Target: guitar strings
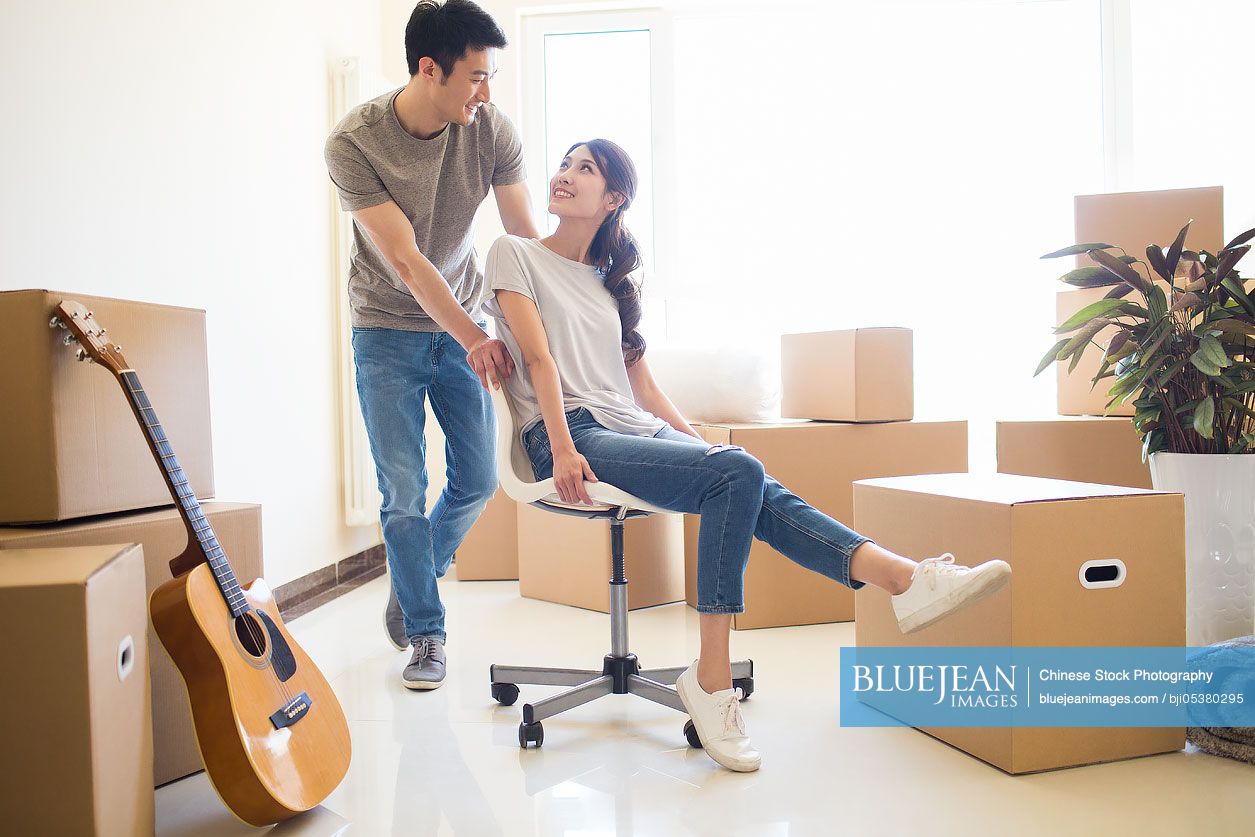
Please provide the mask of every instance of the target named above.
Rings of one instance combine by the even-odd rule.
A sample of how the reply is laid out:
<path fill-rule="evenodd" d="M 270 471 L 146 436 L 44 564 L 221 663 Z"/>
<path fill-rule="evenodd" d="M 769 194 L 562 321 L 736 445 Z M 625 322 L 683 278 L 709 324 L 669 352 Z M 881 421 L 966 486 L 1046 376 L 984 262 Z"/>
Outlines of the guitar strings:
<path fill-rule="evenodd" d="M 230 571 L 230 564 L 196 498 L 185 480 L 175 480 L 183 475 L 173 449 L 135 372 L 129 369 L 119 375 L 137 407 L 142 423 L 147 430 L 182 508 L 222 593 L 229 612 L 234 619 L 242 619 L 250 640 L 258 650 L 262 665 L 273 676 L 285 706 L 295 697 L 273 666 L 274 645 L 261 623 L 260 616 L 254 615 L 256 608 L 249 603 L 232 571 L 231 577 L 244 609 L 238 616 L 233 612 L 236 606 L 222 588 L 224 581 L 219 575 L 221 569 L 215 562 L 215 558 L 220 558 Z M 196 526 L 197 519 L 205 524 L 204 532 Z M 212 547 L 207 545 L 206 540 L 212 542 Z M 165 463 L 168 456 L 172 464 Z M 180 488 L 187 491 L 185 496 Z"/>

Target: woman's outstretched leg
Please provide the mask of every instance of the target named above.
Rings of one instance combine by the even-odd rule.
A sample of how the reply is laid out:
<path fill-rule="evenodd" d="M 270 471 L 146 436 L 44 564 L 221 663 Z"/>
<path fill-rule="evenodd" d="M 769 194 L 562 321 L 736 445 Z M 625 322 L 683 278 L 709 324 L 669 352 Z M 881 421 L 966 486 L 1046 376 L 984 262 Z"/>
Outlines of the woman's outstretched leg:
<path fill-rule="evenodd" d="M 1005 561 L 988 561 L 976 567 L 957 565 L 950 553 L 917 562 L 883 548 L 816 509 L 768 476 L 764 482 L 763 502 L 754 535 L 796 563 L 857 590 L 868 583 L 888 591 L 902 633 L 917 631 L 997 591 L 1010 580 L 1010 567 Z"/>

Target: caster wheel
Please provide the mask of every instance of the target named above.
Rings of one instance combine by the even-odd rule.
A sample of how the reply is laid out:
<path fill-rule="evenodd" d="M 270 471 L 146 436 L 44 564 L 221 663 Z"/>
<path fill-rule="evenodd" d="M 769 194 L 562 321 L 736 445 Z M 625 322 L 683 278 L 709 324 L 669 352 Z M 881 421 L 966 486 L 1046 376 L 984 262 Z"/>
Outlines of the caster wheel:
<path fill-rule="evenodd" d="M 754 690 L 754 678 L 752 676 L 744 678 L 736 679 L 733 682 L 733 688 L 740 688 L 742 691 L 742 700 L 749 699 Z"/>
<path fill-rule="evenodd" d="M 542 723 L 538 722 L 531 723 L 521 722 L 519 726 L 519 743 L 521 748 L 527 749 L 529 743 L 533 743 L 539 748 L 543 743 L 544 736 Z"/>
<path fill-rule="evenodd" d="M 686 722 L 683 730 L 690 747 L 701 749 L 703 746 L 692 720 Z"/>
<path fill-rule="evenodd" d="M 519 690 L 516 685 L 507 683 L 493 683 L 491 686 L 491 692 L 493 699 L 503 706 L 510 706 L 515 703 L 519 695 Z"/>

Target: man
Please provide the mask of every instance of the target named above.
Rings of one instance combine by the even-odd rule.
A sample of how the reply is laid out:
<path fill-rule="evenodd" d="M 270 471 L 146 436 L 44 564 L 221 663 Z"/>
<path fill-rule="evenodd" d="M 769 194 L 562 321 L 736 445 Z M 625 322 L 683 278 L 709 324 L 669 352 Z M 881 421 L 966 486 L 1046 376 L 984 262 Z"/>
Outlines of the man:
<path fill-rule="evenodd" d="M 343 208 L 353 213 L 355 238 L 348 292 L 352 308 L 353 345 L 359 397 L 383 498 L 381 517 L 393 589 L 385 617 L 389 638 L 398 649 L 413 648 L 401 677 L 407 689 L 426 690 L 440 687 L 445 677 L 445 613 L 437 586 L 458 546 L 497 487 L 494 450 L 495 425 L 488 388 L 513 372 L 504 344 L 488 337 L 478 322 L 484 280 L 473 250 L 472 225 L 476 210 L 491 188 L 507 233 L 538 238 L 530 210 L 519 137 L 511 122 L 489 103 L 496 53 L 507 40 L 493 19 L 470 0 L 422 1 L 415 8 L 404 33 L 410 81 L 402 88 L 358 106 L 341 121 L 326 142 L 325 158 Z M 447 485 L 427 517 L 424 430 L 426 397 L 446 437 Z"/>

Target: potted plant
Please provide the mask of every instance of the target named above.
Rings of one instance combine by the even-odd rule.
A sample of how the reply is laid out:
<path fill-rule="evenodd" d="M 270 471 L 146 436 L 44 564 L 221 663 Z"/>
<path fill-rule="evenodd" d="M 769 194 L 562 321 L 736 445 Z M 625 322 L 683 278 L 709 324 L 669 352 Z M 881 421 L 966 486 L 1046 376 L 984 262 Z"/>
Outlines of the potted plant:
<path fill-rule="evenodd" d="M 1038 364 L 1035 376 L 1054 363 L 1068 363 L 1070 373 L 1091 345 L 1104 354 L 1092 386 L 1109 381 L 1107 409 L 1133 399 L 1135 428 L 1142 439 L 1143 461 L 1148 459 L 1155 489 L 1185 494 L 1187 569 L 1187 644 L 1203 645 L 1255 633 L 1255 455 L 1255 413 L 1255 301 L 1236 265 L 1251 248 L 1255 228 L 1239 235 L 1217 253 L 1185 250 L 1188 222 L 1166 251 L 1154 243 L 1145 248 L 1146 262 L 1106 243 L 1077 244 L 1042 256 L 1046 259 L 1085 254 L 1096 264 L 1069 271 L 1060 280 L 1075 288 L 1111 288 L 1104 298 L 1079 311 L 1055 330 L 1059 338 Z M 1112 335 L 1104 346 L 1096 342 L 1100 333 Z"/>

